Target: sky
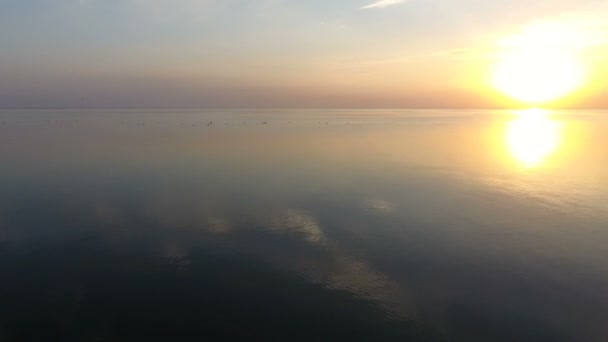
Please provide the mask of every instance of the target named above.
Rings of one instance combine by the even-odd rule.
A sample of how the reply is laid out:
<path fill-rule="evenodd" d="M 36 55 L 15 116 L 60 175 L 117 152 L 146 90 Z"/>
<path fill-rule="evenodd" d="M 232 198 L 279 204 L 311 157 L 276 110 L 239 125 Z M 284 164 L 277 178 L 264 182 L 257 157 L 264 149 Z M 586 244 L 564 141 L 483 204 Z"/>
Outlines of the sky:
<path fill-rule="evenodd" d="M 608 109 L 608 65 L 608 29 L 608 1 L 568 0 L 258 0 L 0 0 L 0 107 L 112 107 L 302 107 L 325 108 L 498 108 L 522 105 L 491 87 L 488 80 L 505 41 L 530 25 L 543 22 L 560 23 L 576 31 L 577 52 L 587 71 L 585 82 L 575 91 L 554 102 L 553 106 Z"/>

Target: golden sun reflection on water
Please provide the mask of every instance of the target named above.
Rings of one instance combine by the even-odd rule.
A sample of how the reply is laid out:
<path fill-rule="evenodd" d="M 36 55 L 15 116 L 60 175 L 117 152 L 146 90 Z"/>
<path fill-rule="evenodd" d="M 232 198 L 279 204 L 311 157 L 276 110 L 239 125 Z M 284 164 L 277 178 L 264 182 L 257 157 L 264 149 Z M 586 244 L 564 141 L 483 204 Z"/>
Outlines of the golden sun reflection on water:
<path fill-rule="evenodd" d="M 506 134 L 506 142 L 509 150 L 513 158 L 518 162 L 528 168 L 536 167 L 542 164 L 545 159 L 557 151 L 563 141 L 562 127 L 559 123 L 549 118 L 546 111 L 538 109 L 528 109 L 518 112 L 518 118 L 509 123 Z"/>

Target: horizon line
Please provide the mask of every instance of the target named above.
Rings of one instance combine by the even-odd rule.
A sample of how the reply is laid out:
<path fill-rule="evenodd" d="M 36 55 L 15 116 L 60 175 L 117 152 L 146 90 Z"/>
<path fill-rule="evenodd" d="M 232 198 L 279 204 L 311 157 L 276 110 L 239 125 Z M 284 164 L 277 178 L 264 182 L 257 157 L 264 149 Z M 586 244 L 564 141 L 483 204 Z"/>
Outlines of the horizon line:
<path fill-rule="evenodd" d="M 608 110 L 608 108 L 584 107 L 566 107 L 562 108 L 535 106 L 507 107 L 259 107 L 255 106 L 247 107 L 213 107 L 197 106 L 177 107 L 169 106 L 165 107 L 129 106 L 107 107 L 51 107 L 0 107 L 0 110 L 98 110 L 102 109 L 109 110 L 130 110 L 137 109 L 160 110 L 170 110 L 168 109 L 179 110 L 249 110 L 253 109 L 266 110 L 521 110 L 533 108 L 552 110 Z"/>

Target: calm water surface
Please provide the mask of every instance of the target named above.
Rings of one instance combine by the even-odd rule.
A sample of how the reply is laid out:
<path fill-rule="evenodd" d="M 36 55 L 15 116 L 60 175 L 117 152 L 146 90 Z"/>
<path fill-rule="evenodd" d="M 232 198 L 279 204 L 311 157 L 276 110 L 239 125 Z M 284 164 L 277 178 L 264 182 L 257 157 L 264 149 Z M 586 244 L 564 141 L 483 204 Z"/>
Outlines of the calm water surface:
<path fill-rule="evenodd" d="M 1 110 L 0 117 L 0 341 L 266 340 L 559 341 L 607 341 L 608 333 L 608 111 L 491 111 L 213 110 Z"/>

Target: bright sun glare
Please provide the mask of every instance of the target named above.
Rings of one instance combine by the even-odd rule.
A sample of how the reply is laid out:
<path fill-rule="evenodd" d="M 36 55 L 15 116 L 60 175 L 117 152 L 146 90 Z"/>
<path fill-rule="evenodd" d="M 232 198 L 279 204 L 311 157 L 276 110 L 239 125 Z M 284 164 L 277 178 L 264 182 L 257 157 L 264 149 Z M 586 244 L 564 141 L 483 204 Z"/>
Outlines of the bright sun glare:
<path fill-rule="evenodd" d="M 559 124 L 548 117 L 546 111 L 538 109 L 529 109 L 518 112 L 519 117 L 515 120 L 511 122 L 508 128 L 506 137 L 508 148 L 515 159 L 526 167 L 534 167 L 540 164 L 543 160 L 556 151 L 560 144 L 562 139 L 561 128 Z"/>
<path fill-rule="evenodd" d="M 491 83 L 493 87 L 516 100 L 529 104 L 545 104 L 568 94 L 575 90 L 582 85 L 585 74 L 583 64 L 578 55 L 576 45 L 576 36 L 574 32 L 569 32 L 559 25 L 553 24 L 540 24 L 527 28 L 520 34 L 505 39 L 502 44 L 506 50 L 500 57 L 498 62 L 494 67 Z"/>

